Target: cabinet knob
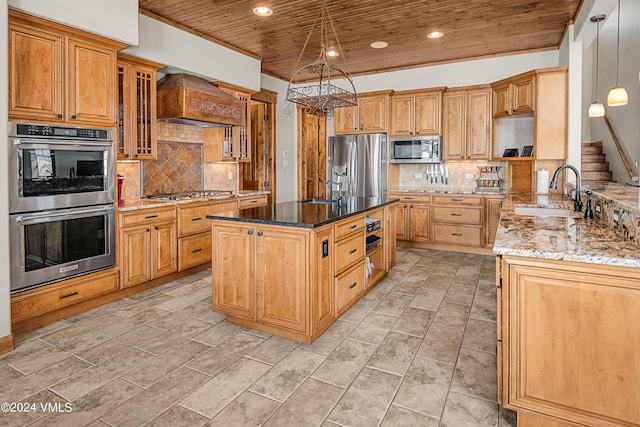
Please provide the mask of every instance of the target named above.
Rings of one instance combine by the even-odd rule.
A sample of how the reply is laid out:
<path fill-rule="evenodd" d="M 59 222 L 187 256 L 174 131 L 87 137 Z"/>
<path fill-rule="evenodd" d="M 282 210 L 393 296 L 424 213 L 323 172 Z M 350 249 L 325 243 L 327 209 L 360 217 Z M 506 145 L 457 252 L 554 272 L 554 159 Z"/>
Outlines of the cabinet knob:
<path fill-rule="evenodd" d="M 58 114 L 57 117 L 57 118 L 62 119 L 63 115 L 62 117 L 62 114 Z"/>
<path fill-rule="evenodd" d="M 507 110 L 504 111 L 506 112 L 504 113 L 509 114 L 509 111 Z"/>
<path fill-rule="evenodd" d="M 158 230 L 158 226 L 155 226 L 154 229 L 157 230 Z"/>
<path fill-rule="evenodd" d="M 128 154 L 123 155 L 126 157 L 124 158 L 128 158 L 131 156 Z"/>
<path fill-rule="evenodd" d="M 150 229 L 148 228 L 147 227 L 146 232 L 150 232 Z"/>
<path fill-rule="evenodd" d="M 77 119 L 76 118 L 76 115 L 72 115 L 70 118 L 73 120 Z"/>
<path fill-rule="evenodd" d="M 264 233 L 260 231 L 256 234 L 259 236 L 262 236 L 263 234 Z"/>
<path fill-rule="evenodd" d="M 253 233 L 253 230 L 248 230 L 247 234 L 250 235 L 254 234 Z"/>
<path fill-rule="evenodd" d="M 518 109 L 513 109 L 513 112 L 516 112 L 517 110 Z"/>
<path fill-rule="evenodd" d="M 414 132 L 417 134 L 420 134 L 420 132 L 418 131 Z"/>

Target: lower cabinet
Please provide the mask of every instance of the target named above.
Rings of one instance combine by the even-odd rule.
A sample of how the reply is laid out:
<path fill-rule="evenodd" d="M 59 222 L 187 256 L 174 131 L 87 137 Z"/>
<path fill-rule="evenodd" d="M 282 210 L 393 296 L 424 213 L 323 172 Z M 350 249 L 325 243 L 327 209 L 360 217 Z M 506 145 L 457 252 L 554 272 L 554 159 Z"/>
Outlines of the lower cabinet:
<path fill-rule="evenodd" d="M 499 401 L 506 407 L 519 412 L 518 425 L 534 426 L 586 425 L 591 426 L 640 426 L 640 336 L 640 275 L 637 268 L 617 267 L 598 264 L 577 263 L 530 258 L 499 256 L 497 265 L 501 273 L 497 278 L 498 300 L 498 377 Z"/>
<path fill-rule="evenodd" d="M 485 196 L 485 242 L 487 247 L 493 247 L 500 220 L 500 215 L 503 201 L 503 197 L 489 197 Z"/>
<path fill-rule="evenodd" d="M 336 312 L 338 316 L 344 313 L 351 305 L 365 290 L 365 261 L 361 260 L 355 265 L 347 271 L 336 277 L 335 282 L 336 308 Z"/>

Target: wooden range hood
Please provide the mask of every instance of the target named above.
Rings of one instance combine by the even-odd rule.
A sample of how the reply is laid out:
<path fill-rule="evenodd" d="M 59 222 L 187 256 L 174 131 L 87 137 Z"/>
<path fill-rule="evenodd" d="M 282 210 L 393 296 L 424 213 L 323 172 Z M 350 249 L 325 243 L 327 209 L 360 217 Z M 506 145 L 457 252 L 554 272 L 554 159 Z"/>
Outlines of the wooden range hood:
<path fill-rule="evenodd" d="M 246 105 L 202 78 L 183 73 L 165 75 L 158 83 L 157 89 L 158 105 L 158 120 L 167 122 L 192 125 L 203 127 L 243 125 Z"/>

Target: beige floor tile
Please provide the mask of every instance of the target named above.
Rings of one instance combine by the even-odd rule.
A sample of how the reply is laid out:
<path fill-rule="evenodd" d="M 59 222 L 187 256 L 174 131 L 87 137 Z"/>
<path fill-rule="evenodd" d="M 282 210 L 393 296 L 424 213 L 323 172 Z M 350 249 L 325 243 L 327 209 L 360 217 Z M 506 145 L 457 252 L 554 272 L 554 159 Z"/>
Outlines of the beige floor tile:
<path fill-rule="evenodd" d="M 19 334 L 14 337 L 14 344 L 16 347 L 21 344 L 27 341 L 47 334 L 67 328 L 73 324 L 65 320 L 60 320 L 55 322 L 54 322 L 32 330 L 24 332 Z"/>
<path fill-rule="evenodd" d="M 212 291 L 207 287 L 205 288 L 201 288 L 194 291 L 183 296 L 171 298 L 166 301 L 159 304 L 155 305 L 156 308 L 172 312 L 174 312 L 201 300 L 201 299 L 210 297 Z"/>
<path fill-rule="evenodd" d="M 69 401 L 72 402 L 98 388 L 103 385 L 108 383 L 122 374 L 154 358 L 152 354 L 134 348 L 126 350 L 120 354 L 99 364 L 74 375 L 50 387 L 52 391 Z"/>
<path fill-rule="evenodd" d="M 50 344 L 38 339 L 30 339 L 32 340 L 24 341 L 16 345 L 13 351 L 0 355 L 0 366 L 2 366 L 19 361 L 26 357 L 35 357 L 39 353 L 47 349 L 53 348 Z"/>
<path fill-rule="evenodd" d="M 207 330 L 213 326 L 209 323 L 196 319 L 192 319 L 168 331 L 160 333 L 156 337 L 141 343 L 135 345 L 137 347 L 155 354 L 158 355 L 180 345 L 186 340 Z"/>
<path fill-rule="evenodd" d="M 495 355 L 470 349 L 462 348 L 456 364 L 455 371 L 451 385 L 451 390 L 494 402 L 497 402 L 497 364 Z"/>
<path fill-rule="evenodd" d="M 498 404 L 451 391 L 449 394 L 445 407 L 440 426 L 443 427 L 498 427 Z"/>
<path fill-rule="evenodd" d="M 187 340 L 179 346 L 171 348 L 157 357 L 151 359 L 131 370 L 119 376 L 124 379 L 143 388 L 147 388 L 172 372 L 191 361 L 195 358 L 211 349 L 210 347 L 198 342 Z"/>
<path fill-rule="evenodd" d="M 353 306 L 345 313 L 339 318 L 342 320 L 351 322 L 358 323 L 364 319 L 369 312 L 378 304 L 377 300 L 363 298 Z"/>
<path fill-rule="evenodd" d="M 206 279 L 204 278 L 202 279 L 196 280 L 189 283 L 186 283 L 178 287 L 168 290 L 163 293 L 170 295 L 174 297 L 181 297 L 193 295 L 193 293 L 204 288 L 211 288 L 211 282 L 210 278 Z"/>
<path fill-rule="evenodd" d="M 453 273 L 449 275 L 443 272 L 438 274 L 435 268 L 432 274 L 424 281 L 423 288 L 435 289 L 437 290 L 446 291 L 450 285 L 452 281 Z"/>
<path fill-rule="evenodd" d="M 17 427 L 30 425 L 37 422 L 51 413 L 66 411 L 73 408 L 69 402 L 47 390 L 43 390 L 22 400 L 12 400 L 9 402 L 18 402 L 22 405 L 27 405 L 20 408 L 23 410 L 16 412 L 4 412 L 0 413 L 0 427 Z"/>
<path fill-rule="evenodd" d="M 310 378 L 301 385 L 296 391 L 267 421 L 263 427 L 306 426 L 320 425 L 341 397 L 345 390 L 339 387 Z"/>
<path fill-rule="evenodd" d="M 332 325 L 315 341 L 310 344 L 302 344 L 300 347 L 305 350 L 327 355 L 331 353 L 352 331 L 356 325 L 350 322 L 339 320 Z"/>
<path fill-rule="evenodd" d="M 114 338 L 131 331 L 141 326 L 155 322 L 167 317 L 171 314 L 167 312 L 155 308 L 151 308 L 139 313 L 138 313 L 126 318 L 118 318 L 112 322 L 109 322 L 95 329 L 95 332 L 110 338 Z"/>
<path fill-rule="evenodd" d="M 373 290 L 369 291 L 363 298 L 364 299 L 379 301 L 383 299 L 395 286 L 400 277 L 395 277 L 399 274 L 395 274 L 387 277 L 380 282 L 375 286 Z"/>
<path fill-rule="evenodd" d="M 13 381 L 23 377 L 24 375 L 6 365 L 2 365 L 4 366 L 0 366 L 0 384 L 7 384 Z"/>
<path fill-rule="evenodd" d="M 421 338 L 403 334 L 389 332 L 368 361 L 367 366 L 376 368 L 396 375 L 403 376 L 409 367 L 421 343 Z"/>
<path fill-rule="evenodd" d="M 378 304 L 378 305 L 374 307 L 373 311 L 385 314 L 396 317 L 400 316 L 404 310 L 409 304 L 413 298 L 413 295 L 409 295 L 392 291 L 387 294 Z"/>
<path fill-rule="evenodd" d="M 429 415 L 436 418 L 440 418 L 442 411 L 444 407 L 454 369 L 453 365 L 450 365 L 427 359 L 419 358 L 415 358 L 401 385 L 393 402 L 399 406 Z"/>
<path fill-rule="evenodd" d="M 403 408 L 393 405 L 392 405 L 387 412 L 383 421 L 381 427 L 438 427 L 439 423 L 439 419 Z"/>
<path fill-rule="evenodd" d="M 144 426 L 147 427 L 197 427 L 205 425 L 209 420 L 209 419 L 186 409 L 178 405 L 174 405 L 170 409 L 166 411 L 149 423 Z"/>
<path fill-rule="evenodd" d="M 395 324 L 398 318 L 383 313 L 371 312 L 353 331 L 349 336 L 349 338 L 378 345 L 382 341 L 388 332 Z"/>
<path fill-rule="evenodd" d="M 429 329 L 417 353 L 417 357 L 427 358 L 449 364 L 455 364 L 459 353 L 463 336 L 463 330 L 457 328 L 453 329 L 440 325 L 432 324 Z"/>
<path fill-rule="evenodd" d="M 242 358 L 227 369 L 205 383 L 187 397 L 180 401 L 180 405 L 184 407 L 209 418 L 213 417 L 236 398 L 248 387 L 272 367 L 272 366 L 246 358 Z"/>
<path fill-rule="evenodd" d="M 116 310 L 110 310 L 110 312 L 120 317 L 128 317 L 164 303 L 164 302 L 171 301 L 173 297 L 163 294 L 158 294 L 149 298 L 139 301 L 138 301 Z"/>
<path fill-rule="evenodd" d="M 416 336 L 421 338 L 424 337 L 435 314 L 435 312 L 418 308 L 407 307 L 397 321 L 391 331 Z"/>
<path fill-rule="evenodd" d="M 490 283 L 486 284 L 479 282 L 476 292 L 476 296 L 484 297 L 487 298 L 496 299 L 496 286 L 495 281 Z"/>
<path fill-rule="evenodd" d="M 226 322 L 222 322 L 192 337 L 195 340 L 211 346 L 216 346 L 240 332 L 243 329 L 240 326 Z"/>
<path fill-rule="evenodd" d="M 254 335 L 243 332 L 237 334 L 190 362 L 187 366 L 193 369 L 204 373 L 213 377 L 234 363 L 243 356 L 250 352 L 262 343 L 264 339 Z"/>
<path fill-rule="evenodd" d="M 297 348 L 290 353 L 276 365 L 251 386 L 248 390 L 258 394 L 283 403 L 325 359 L 325 356 L 317 353 L 307 351 Z"/>
<path fill-rule="evenodd" d="M 212 419 L 208 425 L 210 427 L 217 427 L 221 426 L 228 427 L 235 427 L 258 426 L 265 422 L 272 413 L 280 406 L 277 402 L 250 392 L 245 391 L 232 401 L 228 406 Z"/>
<path fill-rule="evenodd" d="M 496 322 L 487 321 L 471 318 L 470 318 L 467 324 L 462 344 L 462 347 L 478 350 L 494 354 L 496 354 L 497 332 Z"/>
<path fill-rule="evenodd" d="M 392 290 L 392 292 L 402 293 L 410 295 L 415 295 L 425 282 L 427 276 L 415 275 L 413 273 L 414 270 L 412 269 L 400 280 Z"/>
<path fill-rule="evenodd" d="M 294 349 L 300 345 L 298 342 L 277 336 L 272 336 L 260 344 L 246 355 L 248 357 L 271 365 L 275 365 Z"/>
<path fill-rule="evenodd" d="M 408 306 L 425 310 L 436 311 L 444 298 L 446 291 L 442 290 L 433 289 L 427 288 L 421 288 L 417 293 L 412 300 Z"/>
<path fill-rule="evenodd" d="M 162 330 L 144 325 L 121 335 L 115 338 L 95 346 L 87 350 L 76 353 L 77 356 L 86 361 L 93 364 L 97 364 L 109 358 L 113 357 L 129 348 L 137 345 L 162 333 Z"/>
<path fill-rule="evenodd" d="M 474 299 L 473 304 L 471 308 L 471 317 L 476 319 L 492 321 L 496 321 L 496 298 L 490 298 L 477 296 Z"/>
<path fill-rule="evenodd" d="M 434 324 L 439 324 L 443 326 L 464 330 L 467 321 L 472 307 L 443 301 L 440 305 L 432 322 Z"/>
<path fill-rule="evenodd" d="M 366 427 L 378 425 L 384 417 L 387 410 L 402 380 L 403 377 L 365 367 L 354 381 L 327 418 L 341 425 Z"/>
<path fill-rule="evenodd" d="M 164 330 L 166 331 L 177 327 L 185 322 L 201 315 L 209 311 L 210 311 L 210 305 L 204 304 L 200 302 L 196 302 L 180 309 L 165 316 L 163 318 L 147 322 L 149 326 Z"/>
<path fill-rule="evenodd" d="M 447 291 L 444 297 L 444 301 L 466 305 L 470 306 L 472 304 L 476 289 L 475 286 L 469 286 L 457 284 L 454 278 L 454 282 L 450 286 Z"/>
<path fill-rule="evenodd" d="M 454 260 L 449 264 L 449 256 L 442 258 L 441 262 L 436 265 L 433 270 L 431 275 L 441 275 L 451 277 L 453 277 L 457 271 L 459 267 L 459 263 Z"/>
<path fill-rule="evenodd" d="M 211 309 L 211 302 L 209 297 L 206 302 L 200 302 L 209 306 L 209 310 L 198 316 L 197 319 L 207 322 L 213 325 L 218 324 L 222 322 L 226 319 L 226 315 L 221 313 L 216 312 Z"/>
<path fill-rule="evenodd" d="M 103 415 L 101 419 L 109 424 L 125 427 L 130 426 L 135 427 L 140 426 L 150 421 L 168 409 L 177 402 L 206 382 L 211 377 L 186 368 L 181 368 L 125 402 Z"/>
<path fill-rule="evenodd" d="M 38 427 L 59 426 L 61 427 L 90 425 L 92 421 L 97 419 L 115 407 L 130 399 L 143 389 L 120 379 L 115 379 L 72 403 L 72 411 L 68 413 L 61 413 L 51 414 L 33 426 Z"/>
<path fill-rule="evenodd" d="M 327 358 L 312 375 L 312 377 L 333 384 L 346 388 L 348 387 L 365 365 L 367 361 L 376 349 L 376 345 L 353 340 L 349 339 L 345 339 Z"/>

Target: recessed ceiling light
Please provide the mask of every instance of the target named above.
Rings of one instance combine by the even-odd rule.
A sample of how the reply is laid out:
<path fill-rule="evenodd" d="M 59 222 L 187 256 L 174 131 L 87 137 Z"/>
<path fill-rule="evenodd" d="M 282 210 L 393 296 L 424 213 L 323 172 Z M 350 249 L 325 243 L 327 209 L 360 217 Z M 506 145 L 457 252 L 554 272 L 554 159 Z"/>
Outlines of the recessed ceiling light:
<path fill-rule="evenodd" d="M 388 47 L 388 43 L 384 41 L 377 41 L 370 44 L 370 47 L 376 49 L 380 49 Z"/>
<path fill-rule="evenodd" d="M 253 9 L 253 13 L 258 16 L 269 16 L 273 15 L 273 11 L 270 9 L 266 7 L 262 6 L 258 6 Z"/>
<path fill-rule="evenodd" d="M 327 56 L 331 57 L 335 57 L 339 56 L 339 52 L 338 52 L 334 50 L 329 50 L 326 52 Z"/>
<path fill-rule="evenodd" d="M 431 39 L 435 39 L 440 38 L 444 36 L 444 33 L 440 31 L 434 31 L 428 34 L 427 33 L 427 38 Z"/>

